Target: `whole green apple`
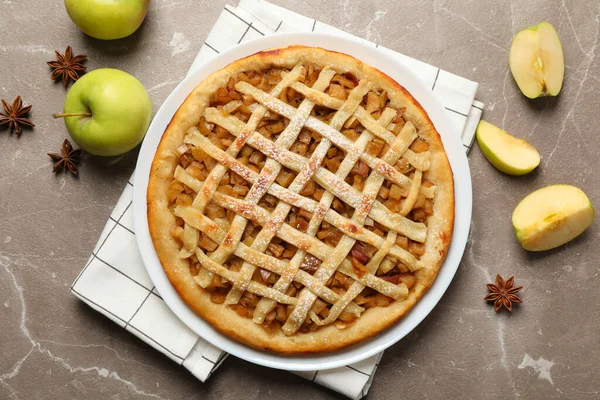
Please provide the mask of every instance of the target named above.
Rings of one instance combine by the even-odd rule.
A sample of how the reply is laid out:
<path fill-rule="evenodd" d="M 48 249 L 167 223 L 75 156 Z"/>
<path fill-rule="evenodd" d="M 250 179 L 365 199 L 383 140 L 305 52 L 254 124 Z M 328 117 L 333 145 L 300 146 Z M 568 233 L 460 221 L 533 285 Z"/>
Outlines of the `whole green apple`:
<path fill-rule="evenodd" d="M 143 85 L 133 76 L 125 72 L 114 69 L 99 69 L 88 73 L 75 82 L 66 96 L 63 114 L 54 114 L 55 118 L 61 117 L 65 119 L 65 124 L 72 139 L 83 149 L 92 154 L 103 156 L 113 156 L 123 154 L 129 151 L 139 144 L 143 138 L 151 121 L 152 111 L 152 105 L 149 97 Z"/>
<path fill-rule="evenodd" d="M 124 38 L 130 35 L 138 29 L 145 18 L 150 0 L 65 0 L 65 7 L 71 19 L 79 29 L 88 35 L 98 39 L 108 40 Z"/>

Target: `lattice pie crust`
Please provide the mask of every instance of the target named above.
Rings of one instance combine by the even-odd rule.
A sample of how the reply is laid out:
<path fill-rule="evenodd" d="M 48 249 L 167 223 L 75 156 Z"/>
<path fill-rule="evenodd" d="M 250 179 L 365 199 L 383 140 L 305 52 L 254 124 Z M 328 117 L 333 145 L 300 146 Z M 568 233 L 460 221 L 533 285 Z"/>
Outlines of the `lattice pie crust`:
<path fill-rule="evenodd" d="M 286 353 L 305 353 L 331 351 L 353 344 L 385 329 L 406 313 L 432 284 L 445 257 L 451 239 L 454 213 L 453 178 L 440 138 L 424 110 L 404 88 L 383 73 L 347 55 L 314 48 L 295 46 L 260 53 L 237 61 L 205 79 L 186 99 L 165 131 L 153 162 L 148 190 L 148 213 L 151 235 L 161 263 L 174 287 L 191 308 L 223 333 L 255 347 Z"/>

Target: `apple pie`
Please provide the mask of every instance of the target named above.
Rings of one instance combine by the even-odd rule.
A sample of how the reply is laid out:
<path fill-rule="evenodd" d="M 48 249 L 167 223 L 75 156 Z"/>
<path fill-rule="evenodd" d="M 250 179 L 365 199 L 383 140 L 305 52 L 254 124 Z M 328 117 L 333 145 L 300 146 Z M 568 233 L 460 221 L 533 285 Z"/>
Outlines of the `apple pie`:
<path fill-rule="evenodd" d="M 414 306 L 435 279 L 450 246 L 454 220 L 454 189 L 452 172 L 438 133 L 420 104 L 392 78 L 350 56 L 318 48 L 293 46 L 258 53 L 237 61 L 210 75 L 193 90 L 174 116 L 163 135 L 153 161 L 147 195 L 149 228 L 158 257 L 174 288 L 191 308 L 223 334 L 254 347 L 282 353 L 312 353 L 333 351 L 369 338 L 395 323 Z"/>

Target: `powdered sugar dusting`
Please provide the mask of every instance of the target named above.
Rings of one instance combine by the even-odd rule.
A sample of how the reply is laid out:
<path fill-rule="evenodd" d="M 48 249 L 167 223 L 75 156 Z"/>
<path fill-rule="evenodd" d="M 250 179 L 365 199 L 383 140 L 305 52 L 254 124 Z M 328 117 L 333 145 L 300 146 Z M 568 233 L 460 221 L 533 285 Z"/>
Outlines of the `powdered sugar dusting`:
<path fill-rule="evenodd" d="M 317 297 L 327 297 L 330 303 L 341 301 L 338 295 L 325 286 L 326 281 L 338 270 L 355 279 L 357 284 L 369 286 L 393 298 L 399 298 L 402 291 L 400 287 L 377 277 L 371 272 L 357 277 L 346 257 L 358 238 L 379 247 L 386 254 L 393 254 L 411 267 L 415 267 L 411 255 L 392 241 L 388 243 L 377 234 L 362 228 L 367 216 L 387 227 L 398 232 L 412 231 L 416 228 L 375 200 L 386 176 L 396 183 L 410 180 L 393 167 L 402 154 L 390 150 L 382 160 L 365 153 L 366 146 L 374 136 L 369 130 L 364 130 L 357 141 L 353 141 L 338 131 L 352 115 L 358 120 L 367 119 L 363 126 L 370 126 L 392 147 L 401 140 L 386 129 L 395 114 L 386 109 L 378 121 L 359 106 L 370 85 L 362 80 L 334 115 L 330 125 L 309 115 L 319 96 L 305 97 L 299 107 L 295 108 L 278 99 L 279 95 L 297 80 L 303 68 L 298 64 L 292 71 L 283 74 L 283 79 L 268 94 L 242 80 L 234 85 L 239 92 L 253 97 L 259 103 L 248 106 L 253 113 L 247 123 L 221 110 L 210 108 L 205 109 L 205 121 L 219 125 L 237 137 L 225 152 L 198 132 L 188 135 L 185 141 L 201 147 L 211 157 L 219 163 L 210 173 L 198 195 L 237 214 L 227 232 L 205 216 L 201 222 L 212 232 L 211 239 L 222 245 L 211 257 L 197 255 L 203 266 L 232 282 L 234 287 L 227 296 L 227 304 L 237 303 L 244 289 L 263 297 L 256 308 L 254 321 L 261 321 L 277 302 L 297 305 L 282 329 L 287 335 L 295 332 L 302 324 Z M 217 186 L 228 169 L 233 171 L 253 185 L 244 199 L 232 197 L 217 191 Z M 289 150 L 304 126 L 319 133 L 323 138 L 309 159 Z M 270 112 L 281 115 L 290 120 L 275 142 L 255 131 L 261 120 Z M 269 157 L 260 172 L 254 171 L 235 158 L 246 143 Z M 284 262 L 264 252 L 275 235 L 299 249 L 290 262 Z M 361 159 L 373 169 L 365 182 L 362 193 L 344 181 L 354 166 Z M 324 219 L 346 234 L 334 248 L 316 239 L 315 235 Z M 293 205 L 313 213 L 305 234 L 284 222 Z M 335 175 L 321 165 L 332 143 L 347 152 Z M 231 252 L 246 260 L 239 273 L 225 268 L 214 260 L 215 253 L 225 256 Z M 281 276 L 273 288 L 251 280 L 255 265 L 260 265 L 268 273 L 274 272 Z M 248 220 L 256 220 L 264 227 L 249 247 L 239 241 Z M 297 194 L 311 178 L 326 189 L 319 202 Z M 351 219 L 342 216 L 330 208 L 335 196 L 356 209 Z M 298 173 L 287 189 L 273 182 L 284 166 Z M 267 192 L 280 200 L 272 212 L 258 206 L 258 202 Z M 298 299 L 282 294 L 294 280 L 302 280 L 304 286 Z M 327 87 L 335 72 L 324 69 L 311 90 L 322 85 L 321 91 Z M 313 277 L 298 268 L 318 269 Z M 182 180 L 193 179 L 182 170 L 178 173 Z M 229 103 L 227 111 L 241 105 Z M 309 251 L 317 257 L 304 256 L 304 251 Z M 423 157 L 413 157 L 416 164 Z"/>

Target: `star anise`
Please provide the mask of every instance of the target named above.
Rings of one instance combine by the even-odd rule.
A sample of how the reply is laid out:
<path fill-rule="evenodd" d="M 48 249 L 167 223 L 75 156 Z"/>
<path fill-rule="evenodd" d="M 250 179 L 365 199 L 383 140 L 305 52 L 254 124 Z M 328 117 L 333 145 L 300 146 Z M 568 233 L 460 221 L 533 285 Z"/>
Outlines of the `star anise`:
<path fill-rule="evenodd" d="M 505 281 L 501 275 L 497 275 L 495 284 L 488 284 L 486 285 L 491 294 L 486 296 L 484 300 L 494 302 L 494 308 L 497 313 L 503 306 L 510 312 L 512 313 L 513 303 L 522 303 L 522 300 L 515 294 L 520 291 L 524 286 L 513 287 L 514 283 L 514 275 Z"/>
<path fill-rule="evenodd" d="M 85 73 L 86 68 L 82 63 L 87 60 L 87 55 L 80 55 L 73 57 L 72 49 L 69 45 L 65 51 L 64 55 L 55 50 L 57 61 L 48 61 L 47 64 L 54 69 L 51 76 L 51 80 L 56 80 L 62 77 L 62 82 L 65 88 L 66 88 L 70 80 L 77 81 L 81 74 Z"/>
<path fill-rule="evenodd" d="M 65 139 L 61 148 L 61 154 L 53 153 L 48 153 L 48 157 L 49 155 L 55 163 L 53 167 L 53 172 L 57 173 L 63 170 L 69 170 L 73 175 L 78 176 L 78 165 L 80 161 L 80 157 L 82 150 L 78 149 L 74 150 L 69 140 Z"/>
<path fill-rule="evenodd" d="M 13 133 L 20 135 L 22 131 L 22 125 L 32 127 L 36 126 L 28 119 L 23 117 L 32 109 L 31 105 L 23 107 L 21 97 L 18 95 L 11 105 L 2 100 L 2 104 L 5 112 L 0 112 L 0 125 L 8 124 L 9 133 Z"/>

